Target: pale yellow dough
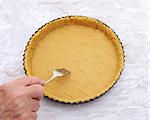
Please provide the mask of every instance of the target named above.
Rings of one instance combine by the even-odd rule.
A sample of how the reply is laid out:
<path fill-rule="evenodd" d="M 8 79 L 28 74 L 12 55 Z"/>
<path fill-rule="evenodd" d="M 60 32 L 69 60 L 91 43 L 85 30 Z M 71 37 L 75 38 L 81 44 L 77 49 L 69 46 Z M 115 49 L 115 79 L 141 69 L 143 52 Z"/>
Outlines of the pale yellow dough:
<path fill-rule="evenodd" d="M 59 19 L 54 21 L 47 24 L 36 33 L 31 39 L 25 53 L 25 60 L 24 65 L 28 76 L 36 76 L 41 79 L 45 80 L 49 79 L 52 75 L 52 70 L 59 68 L 66 68 L 71 71 L 71 74 L 66 76 L 62 78 L 58 78 L 44 87 L 45 96 L 63 102 L 76 103 L 80 102 L 84 102 L 99 96 L 108 90 L 115 83 L 118 78 L 123 67 L 123 63 L 124 59 L 123 50 L 119 40 L 112 30 L 108 27 L 102 23 L 94 19 L 85 17 L 76 16 L 70 18 L 68 17 Z"/>

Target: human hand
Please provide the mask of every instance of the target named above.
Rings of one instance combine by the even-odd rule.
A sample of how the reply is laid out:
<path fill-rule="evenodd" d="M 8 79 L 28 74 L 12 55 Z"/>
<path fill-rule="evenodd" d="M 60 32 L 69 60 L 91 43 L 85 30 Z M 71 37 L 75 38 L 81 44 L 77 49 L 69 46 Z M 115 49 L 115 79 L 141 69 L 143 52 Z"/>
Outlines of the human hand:
<path fill-rule="evenodd" d="M 0 86 L 0 120 L 36 120 L 37 118 L 37 114 L 36 112 L 38 111 L 40 104 L 40 100 L 42 99 L 43 95 L 43 88 L 44 82 L 39 79 L 35 77 L 21 77 L 23 78 L 19 78 L 11 82 L 1 85 Z"/>

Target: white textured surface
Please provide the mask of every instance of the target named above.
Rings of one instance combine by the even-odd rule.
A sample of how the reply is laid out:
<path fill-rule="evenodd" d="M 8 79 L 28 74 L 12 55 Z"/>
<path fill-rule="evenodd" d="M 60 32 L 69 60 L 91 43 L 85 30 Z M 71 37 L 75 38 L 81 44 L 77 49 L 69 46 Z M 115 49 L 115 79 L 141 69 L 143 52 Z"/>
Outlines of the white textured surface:
<path fill-rule="evenodd" d="M 39 120 L 107 120 L 148 120 L 148 101 L 147 97 L 148 79 L 147 75 L 148 75 L 147 69 L 148 63 L 148 47 L 147 45 L 148 41 L 146 32 L 148 28 L 147 26 L 148 22 L 148 18 L 146 13 L 147 9 L 147 5 L 146 0 L 0 0 L 0 83 L 3 83 L 12 79 L 16 77 L 24 75 L 22 63 L 22 57 L 25 46 L 27 42 L 30 37 L 40 26 L 53 19 L 59 17 L 69 15 L 85 15 L 97 18 L 102 21 L 109 25 L 119 36 L 124 46 L 125 50 L 126 60 L 125 65 L 125 69 L 120 79 L 114 87 L 108 92 L 103 96 L 95 100 L 88 103 L 76 105 L 67 105 L 51 101 L 46 98 L 43 99 L 39 113 Z"/>

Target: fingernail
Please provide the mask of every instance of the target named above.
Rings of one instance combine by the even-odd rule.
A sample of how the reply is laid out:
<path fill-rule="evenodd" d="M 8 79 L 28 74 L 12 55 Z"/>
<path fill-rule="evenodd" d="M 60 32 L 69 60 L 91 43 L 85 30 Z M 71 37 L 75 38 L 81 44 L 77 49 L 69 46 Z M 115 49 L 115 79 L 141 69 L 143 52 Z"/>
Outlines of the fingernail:
<path fill-rule="evenodd" d="M 41 83 L 43 86 L 45 83 L 45 81 L 42 80 Z"/>

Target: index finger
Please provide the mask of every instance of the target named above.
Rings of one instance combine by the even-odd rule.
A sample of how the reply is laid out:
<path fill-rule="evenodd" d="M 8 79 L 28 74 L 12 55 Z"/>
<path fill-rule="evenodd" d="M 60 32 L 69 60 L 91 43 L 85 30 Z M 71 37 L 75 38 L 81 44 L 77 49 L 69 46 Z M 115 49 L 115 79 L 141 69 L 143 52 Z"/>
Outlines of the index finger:
<path fill-rule="evenodd" d="M 29 77 L 25 76 L 26 77 L 21 77 L 15 80 L 15 83 L 22 84 L 26 86 L 29 86 L 33 84 L 39 84 L 44 85 L 44 81 L 40 80 L 38 77 L 34 77 L 33 75 L 33 77 Z"/>

